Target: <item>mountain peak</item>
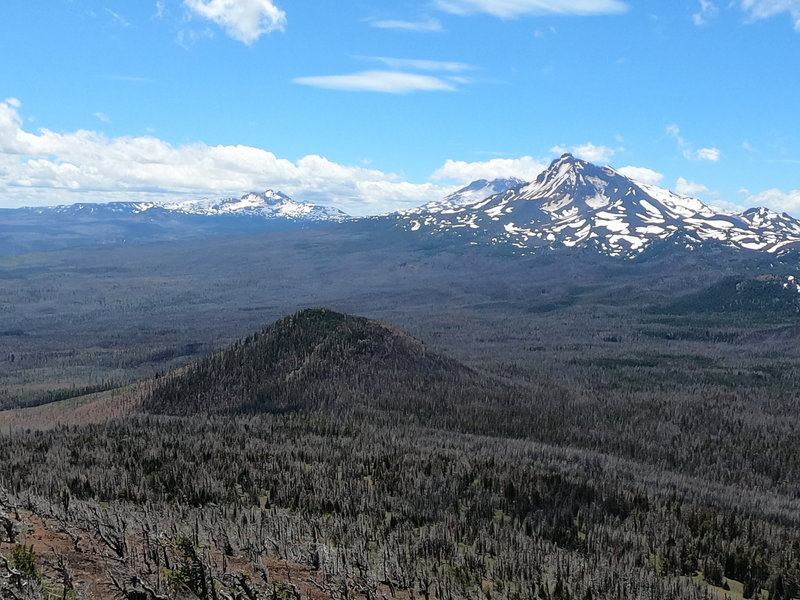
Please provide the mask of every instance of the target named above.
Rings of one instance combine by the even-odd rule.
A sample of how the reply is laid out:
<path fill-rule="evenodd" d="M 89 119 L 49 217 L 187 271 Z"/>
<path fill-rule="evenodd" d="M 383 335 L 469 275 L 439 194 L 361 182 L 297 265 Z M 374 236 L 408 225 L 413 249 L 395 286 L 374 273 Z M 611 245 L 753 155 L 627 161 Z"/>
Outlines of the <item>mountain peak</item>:
<path fill-rule="evenodd" d="M 226 198 L 217 200 L 204 198 L 204 199 L 186 201 L 165 205 L 167 209 L 188 214 L 207 215 L 247 215 L 257 217 L 314 220 L 344 220 L 348 215 L 334 208 L 321 206 L 294 200 L 282 192 L 268 189 L 262 193 L 256 192 L 249 192 L 238 198 Z"/>
<path fill-rule="evenodd" d="M 486 194 L 477 198 L 481 186 L 476 186 L 470 202 L 458 204 L 450 200 L 401 216 L 409 221 L 408 228 L 413 231 L 429 230 L 473 239 L 476 244 L 508 244 L 522 252 L 528 252 L 537 248 L 573 247 L 592 248 L 601 253 L 617 257 L 635 257 L 660 240 L 670 240 L 676 245 L 697 248 L 707 243 L 722 244 L 741 249 L 775 253 L 800 245 L 800 221 L 763 209 L 752 209 L 740 215 L 713 208 L 696 199 L 682 196 L 661 188 L 636 182 L 608 166 L 601 167 L 564 152 L 530 183 L 509 188 L 504 193 Z"/>
<path fill-rule="evenodd" d="M 258 333 L 252 334 L 229 348 L 185 368 L 154 380 L 143 400 L 142 407 L 145 411 L 181 415 L 202 413 L 223 414 L 301 411 L 346 405 L 425 413 L 429 415 L 441 410 L 449 398 L 470 397 L 470 393 L 490 393 L 498 388 L 460 363 L 427 350 L 423 343 L 393 327 L 376 321 L 321 308 L 303 310 L 280 320 Z"/>

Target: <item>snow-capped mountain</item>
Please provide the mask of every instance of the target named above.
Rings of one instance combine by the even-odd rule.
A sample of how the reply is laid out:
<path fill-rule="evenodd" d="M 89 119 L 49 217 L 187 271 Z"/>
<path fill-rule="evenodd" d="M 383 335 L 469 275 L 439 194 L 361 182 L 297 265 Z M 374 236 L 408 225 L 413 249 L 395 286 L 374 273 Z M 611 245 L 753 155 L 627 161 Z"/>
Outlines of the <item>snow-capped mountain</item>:
<path fill-rule="evenodd" d="M 263 193 L 249 193 L 237 199 L 231 198 L 220 200 L 212 200 L 206 199 L 185 201 L 163 205 L 166 209 L 189 214 L 219 215 L 226 214 L 244 214 L 269 218 L 303 219 L 310 220 L 342 220 L 348 218 L 345 213 L 335 208 L 296 201 L 279 191 L 268 190 Z"/>
<path fill-rule="evenodd" d="M 665 189 L 637 182 L 608 167 L 599 167 L 565 153 L 531 183 L 516 183 L 502 192 L 461 203 L 447 199 L 393 216 L 408 230 L 422 232 L 453 232 L 476 243 L 507 244 L 526 250 L 541 247 L 593 247 L 610 256 L 631 257 L 638 255 L 657 241 L 672 239 L 691 248 L 714 242 L 737 248 L 775 253 L 800 244 L 800 221 L 764 208 L 751 209 L 740 214 L 715 209 L 696 199 L 679 195 Z M 485 182 L 478 182 L 452 195 L 468 194 L 483 188 Z"/>
<path fill-rule="evenodd" d="M 490 181 L 483 179 L 477 180 L 449 195 L 439 204 L 450 205 L 458 205 L 467 204 L 479 201 L 493 195 L 505 192 L 509 190 L 523 186 L 526 182 L 520 179 L 515 178 L 501 179 L 503 178 Z"/>
<path fill-rule="evenodd" d="M 0 254 L 55 250 L 72 247 L 112 244 L 132 244 L 283 231 L 315 228 L 348 220 L 348 215 L 336 209 L 293 200 L 281 192 L 269 191 L 262 193 L 249 193 L 241 197 L 217 200 L 205 199 L 159 203 L 139 202 L 84 203 L 51 207 L 0 209 Z"/>
<path fill-rule="evenodd" d="M 268 190 L 262 193 L 251 192 L 239 198 L 211 199 L 206 198 L 164 203 L 140 202 L 120 202 L 101 204 L 78 204 L 39 208 L 29 208 L 25 210 L 39 214 L 55 213 L 73 215 L 115 216 L 148 214 L 153 216 L 159 213 L 214 216 L 225 215 L 236 215 L 266 218 L 297 219 L 316 221 L 339 221 L 348 218 L 346 214 L 335 208 L 296 201 L 279 191 Z"/>

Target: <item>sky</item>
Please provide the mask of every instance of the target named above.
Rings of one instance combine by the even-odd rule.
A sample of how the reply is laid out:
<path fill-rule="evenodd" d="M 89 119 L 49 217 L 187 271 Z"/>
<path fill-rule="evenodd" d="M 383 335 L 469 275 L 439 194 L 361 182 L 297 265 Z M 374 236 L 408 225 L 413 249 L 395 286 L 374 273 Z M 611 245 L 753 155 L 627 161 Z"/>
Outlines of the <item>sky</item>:
<path fill-rule="evenodd" d="M 375 214 L 417 206 L 439 198 L 476 179 L 515 176 L 529 181 L 564 152 L 729 210 L 763 206 L 800 216 L 800 0 L 3 0 L 0 25 L 0 207 L 116 201 L 167 201 L 206 197 L 237 197 L 249 191 L 280 190 L 298 200 L 335 206 L 353 215 Z"/>

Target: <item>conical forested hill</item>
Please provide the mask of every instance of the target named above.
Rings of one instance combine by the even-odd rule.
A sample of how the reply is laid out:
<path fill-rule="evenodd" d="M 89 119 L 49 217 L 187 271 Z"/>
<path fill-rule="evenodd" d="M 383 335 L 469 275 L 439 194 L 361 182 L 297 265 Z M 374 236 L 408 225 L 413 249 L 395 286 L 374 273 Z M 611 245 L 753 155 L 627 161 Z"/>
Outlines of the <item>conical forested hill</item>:
<path fill-rule="evenodd" d="M 142 404 L 144 411 L 180 415 L 201 413 L 224 414 L 309 410 L 329 408 L 362 408 L 409 412 L 424 416 L 459 413 L 468 406 L 504 404 L 510 400 L 511 390 L 453 360 L 427 350 L 422 343 L 397 329 L 378 322 L 325 309 L 308 309 L 280 320 L 259 333 L 251 335 L 225 350 L 169 375 L 154 380 Z"/>

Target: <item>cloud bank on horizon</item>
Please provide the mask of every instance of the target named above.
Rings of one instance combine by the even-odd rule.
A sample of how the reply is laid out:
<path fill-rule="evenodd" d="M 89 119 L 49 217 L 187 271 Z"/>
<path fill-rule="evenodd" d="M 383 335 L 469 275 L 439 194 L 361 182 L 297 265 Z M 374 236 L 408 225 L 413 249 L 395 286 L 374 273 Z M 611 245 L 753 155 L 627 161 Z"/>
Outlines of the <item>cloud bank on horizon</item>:
<path fill-rule="evenodd" d="M 100 47 L 119 58 L 120 70 L 112 73 L 98 61 L 83 66 L 98 73 L 91 79 L 67 83 L 79 60 L 68 55 L 61 64 L 56 46 L 41 49 L 63 72 L 68 101 L 52 107 L 12 71 L 0 71 L 7 100 L 0 102 L 0 205 L 13 206 L 93 201 L 173 199 L 177 196 L 228 196 L 272 187 L 301 200 L 336 206 L 354 215 L 374 214 L 422 205 L 474 180 L 513 177 L 532 181 L 554 156 L 567 152 L 597 164 L 622 163 L 617 170 L 635 179 L 724 206 L 762 205 L 800 215 L 800 191 L 787 166 L 800 164 L 800 142 L 794 138 L 792 91 L 781 56 L 770 55 L 771 65 L 756 72 L 742 71 L 743 60 L 715 78 L 711 52 L 730 31 L 744 27 L 755 46 L 778 35 L 800 49 L 800 0 L 697 0 L 691 10 L 679 7 L 644 13 L 632 1 L 608 0 L 432 0 L 355 15 L 353 9 L 293 6 L 279 0 L 160 0 L 147 2 L 137 15 L 108 10 L 97 0 L 72 0 L 65 9 L 87 33 L 86 42 L 94 57 Z M 662 101 L 657 93 L 637 92 L 629 83 L 643 77 L 677 95 Z M 138 103 L 160 118 L 158 127 L 133 122 L 127 114 Z M 71 28 L 62 26 L 56 13 L 50 26 L 56 39 L 65 44 Z M 26 8 L 14 6 L 10 18 L 26 36 Z M 224 141 L 223 124 L 232 125 L 247 141 Z M 151 56 L 144 43 L 133 52 L 131 41 L 146 38 L 155 46 Z M 19 62 L 42 67 L 36 56 L 21 56 Z M 604 34 L 621 46 L 605 53 Z M 729 121 L 741 109 L 758 117 Z M 723 85 L 738 87 L 738 95 L 719 93 Z M 686 62 L 674 51 L 685 45 Z M 219 128 L 207 115 L 221 115 Z M 617 91 L 604 95 L 601 82 Z"/>

